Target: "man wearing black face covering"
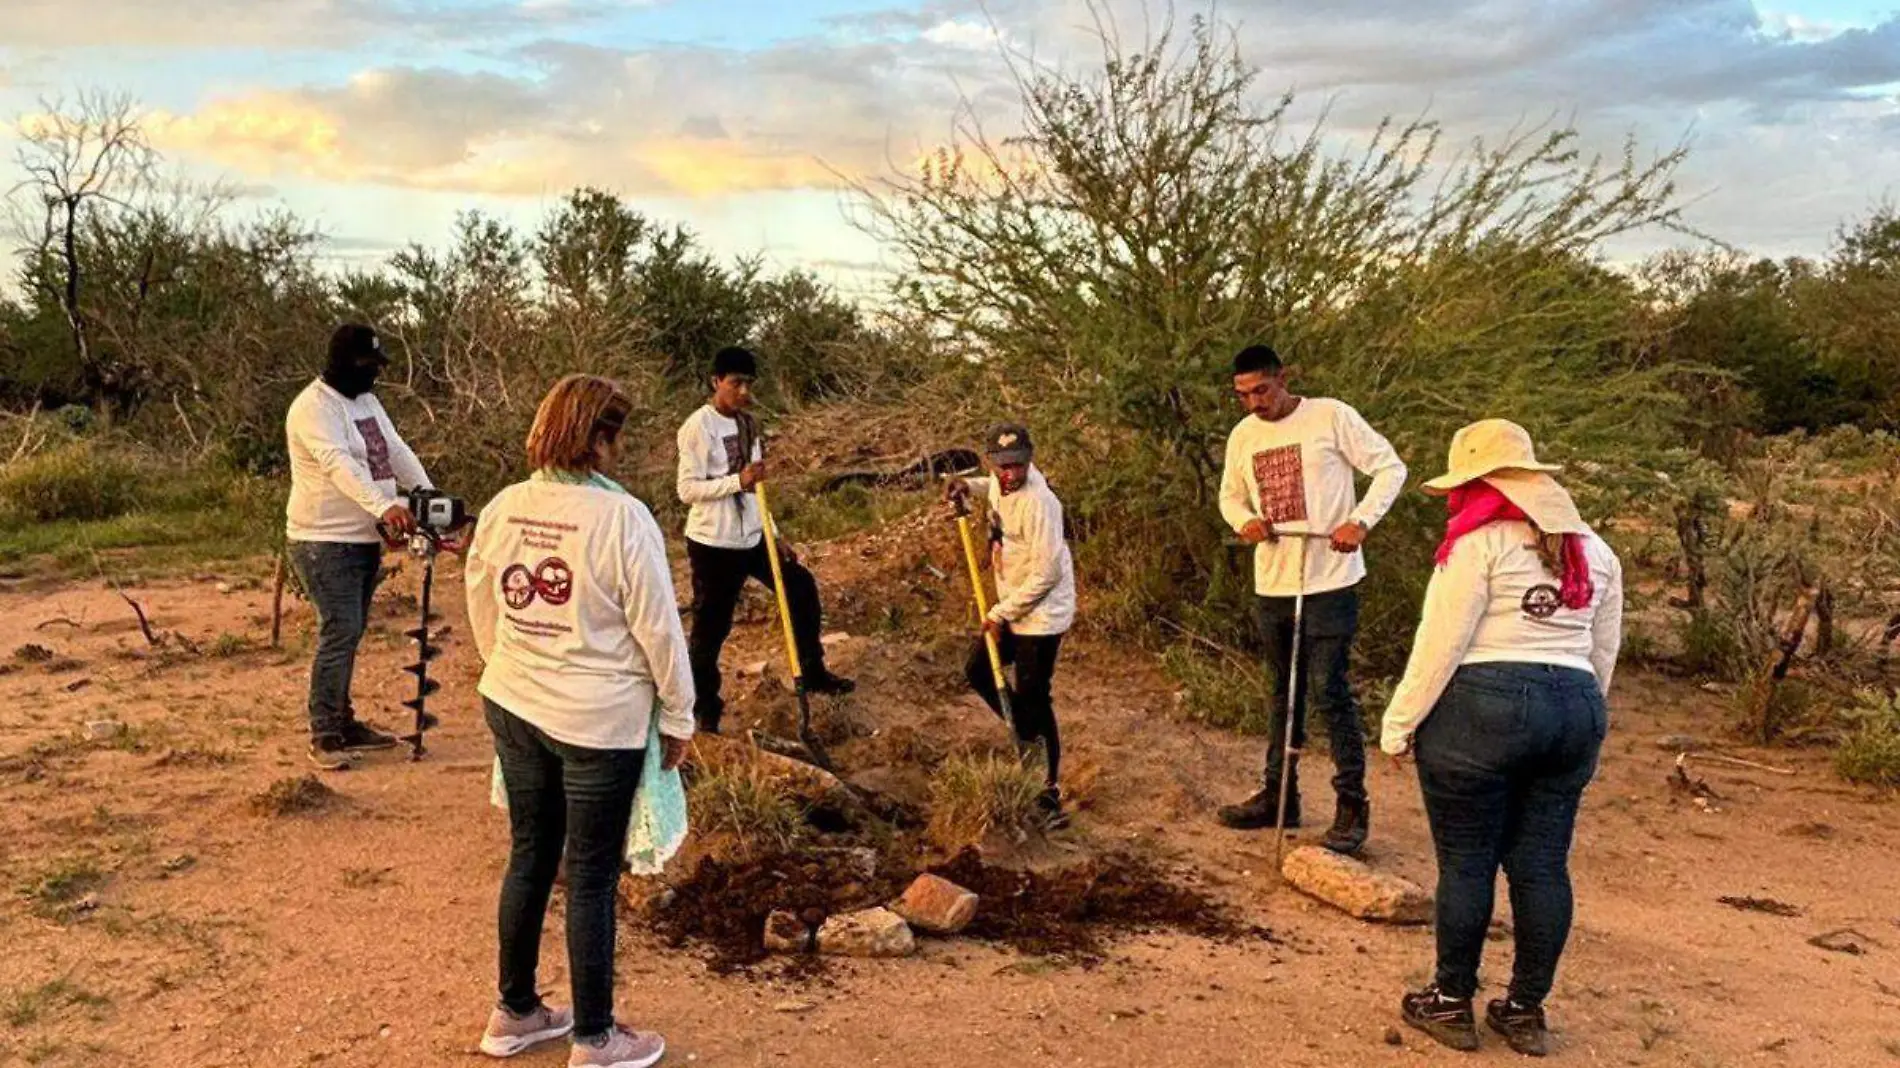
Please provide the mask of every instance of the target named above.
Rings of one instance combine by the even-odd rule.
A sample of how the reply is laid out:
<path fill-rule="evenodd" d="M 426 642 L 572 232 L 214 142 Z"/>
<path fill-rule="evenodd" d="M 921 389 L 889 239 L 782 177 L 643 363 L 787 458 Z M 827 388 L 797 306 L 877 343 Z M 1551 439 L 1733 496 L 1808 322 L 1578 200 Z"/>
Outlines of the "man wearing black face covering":
<path fill-rule="evenodd" d="M 287 512 L 287 554 L 319 616 L 319 633 L 308 702 L 312 762 L 327 771 L 351 767 L 360 751 L 393 748 L 397 739 L 358 722 L 349 697 L 356 651 L 365 630 L 384 545 L 378 522 L 397 538 L 414 533 L 417 524 L 399 494 L 412 488 L 433 486 L 416 456 L 401 438 L 371 389 L 388 360 L 372 327 L 347 323 L 333 333 L 323 374 L 303 390 L 288 410 L 286 428 L 292 483 Z"/>

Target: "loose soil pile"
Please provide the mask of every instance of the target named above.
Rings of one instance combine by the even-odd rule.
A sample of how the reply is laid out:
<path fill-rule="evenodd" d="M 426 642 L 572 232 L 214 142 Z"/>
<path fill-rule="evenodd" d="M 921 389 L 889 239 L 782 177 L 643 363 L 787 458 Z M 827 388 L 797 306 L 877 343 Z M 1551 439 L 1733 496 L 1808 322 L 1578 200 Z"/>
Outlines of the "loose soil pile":
<path fill-rule="evenodd" d="M 1092 858 L 1049 872 L 1017 871 L 987 863 L 975 849 L 928 870 L 980 895 L 977 917 L 960 936 L 1003 945 L 1027 954 L 1059 958 L 1085 966 L 1101 963 L 1114 936 L 1144 931 L 1169 930 L 1224 942 L 1274 938 L 1265 928 L 1241 922 L 1230 908 L 1143 858 L 1121 853 Z M 918 872 L 887 857 L 874 878 L 868 879 L 847 851 L 826 851 L 734 862 L 707 857 L 650 916 L 654 930 L 673 948 L 695 945 L 704 948 L 715 972 L 737 971 L 764 960 L 763 930 L 772 911 L 790 911 L 815 928 L 831 915 L 885 904 L 898 897 Z"/>
<path fill-rule="evenodd" d="M 1045 873 L 1010 870 L 986 864 L 975 850 L 967 850 L 931 871 L 978 894 L 982 901 L 966 936 L 1001 943 L 1028 954 L 1066 958 L 1086 966 L 1102 961 L 1108 940 L 1119 934 L 1166 929 L 1226 943 L 1248 939 L 1274 940 L 1270 930 L 1240 921 L 1232 909 L 1143 858 L 1125 853 L 1110 854 Z"/>
<path fill-rule="evenodd" d="M 830 915 L 883 904 L 899 896 L 915 873 L 883 867 L 868 881 L 860 864 L 848 851 L 836 850 L 800 854 L 778 854 L 759 859 L 736 861 L 707 857 L 700 861 L 690 877 L 676 887 L 667 904 L 652 909 L 652 926 L 671 947 L 697 945 L 707 949 L 713 970 L 722 973 L 742 969 L 764 959 L 763 932 L 767 916 L 776 909 L 796 913 L 813 928 Z"/>

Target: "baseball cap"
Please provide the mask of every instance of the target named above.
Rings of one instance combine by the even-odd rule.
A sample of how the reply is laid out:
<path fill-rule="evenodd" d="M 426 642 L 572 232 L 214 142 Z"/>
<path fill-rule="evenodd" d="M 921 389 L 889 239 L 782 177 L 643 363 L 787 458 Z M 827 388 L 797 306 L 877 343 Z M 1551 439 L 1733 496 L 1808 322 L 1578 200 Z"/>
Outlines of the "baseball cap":
<path fill-rule="evenodd" d="M 349 323 L 338 327 L 333 334 L 329 346 L 329 357 L 332 367 L 369 360 L 386 365 L 391 361 L 384 351 L 379 336 L 372 327 L 358 323 Z"/>
<path fill-rule="evenodd" d="M 1027 428 L 1017 423 L 1005 423 L 993 427 L 985 436 L 985 453 L 996 464 L 1020 464 L 1029 462 L 1033 454 L 1033 445 Z"/>

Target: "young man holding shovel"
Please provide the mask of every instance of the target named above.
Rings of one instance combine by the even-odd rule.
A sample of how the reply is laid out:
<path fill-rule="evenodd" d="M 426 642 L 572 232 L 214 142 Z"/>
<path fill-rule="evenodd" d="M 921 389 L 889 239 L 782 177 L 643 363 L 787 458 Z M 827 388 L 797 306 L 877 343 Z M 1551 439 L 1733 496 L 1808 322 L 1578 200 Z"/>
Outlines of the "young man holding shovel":
<path fill-rule="evenodd" d="M 1276 684 L 1262 788 L 1243 802 L 1219 809 L 1219 821 L 1238 830 L 1301 825 L 1297 754 L 1303 749 L 1309 694 L 1327 720 L 1334 763 L 1335 820 L 1321 844 L 1335 852 L 1354 853 L 1364 846 L 1369 828 L 1364 725 L 1347 673 L 1360 607 L 1357 588 L 1366 573 L 1362 544 L 1402 490 L 1408 471 L 1392 446 L 1351 407 L 1331 398 L 1302 398 L 1289 391 L 1287 370 L 1271 347 L 1256 344 L 1239 352 L 1232 367 L 1235 393 L 1249 414 L 1231 431 L 1226 449 L 1220 501 L 1221 514 L 1243 542 L 1254 545 L 1256 614 Z M 1364 501 L 1355 500 L 1355 470 L 1373 480 Z M 1300 641 L 1294 635 L 1295 609 L 1304 601 Z M 1292 754 L 1287 753 L 1288 704 L 1292 704 Z M 1299 664 L 1291 663 L 1292 649 L 1300 649 Z"/>
<path fill-rule="evenodd" d="M 690 657 L 697 699 L 698 729 L 717 734 L 724 707 L 720 692 L 719 656 L 732 627 L 734 611 L 748 577 L 773 586 L 771 563 L 763 540 L 763 523 L 754 487 L 766 477 L 762 443 L 750 411 L 757 358 L 745 348 L 729 347 L 716 354 L 712 366 L 712 398 L 688 418 L 678 431 L 677 493 L 690 508 L 685 530 L 694 596 L 694 616 L 690 642 Z M 807 694 L 842 694 L 852 692 L 855 684 L 828 671 L 821 639 L 821 607 L 816 579 L 780 544 L 784 589 Z"/>
<path fill-rule="evenodd" d="M 983 619 L 984 636 L 973 645 L 965 671 L 972 688 L 999 717 L 1006 717 L 1004 699 L 987 643 L 995 640 L 1002 666 L 1015 666 L 1015 685 L 1008 688 L 1008 705 L 1017 739 L 1024 744 L 1040 741 L 1046 760 L 1046 788 L 1040 802 L 1047 813 L 1058 817 L 1062 806 L 1059 785 L 1060 739 L 1052 702 L 1052 678 L 1063 637 L 1073 624 L 1077 601 L 1072 558 L 1064 537 L 1063 507 L 1033 462 L 1033 446 L 1026 427 L 1006 423 L 991 430 L 985 440 L 985 456 L 990 478 L 952 479 L 944 490 L 947 501 L 981 493 L 988 505 L 998 601 Z"/>

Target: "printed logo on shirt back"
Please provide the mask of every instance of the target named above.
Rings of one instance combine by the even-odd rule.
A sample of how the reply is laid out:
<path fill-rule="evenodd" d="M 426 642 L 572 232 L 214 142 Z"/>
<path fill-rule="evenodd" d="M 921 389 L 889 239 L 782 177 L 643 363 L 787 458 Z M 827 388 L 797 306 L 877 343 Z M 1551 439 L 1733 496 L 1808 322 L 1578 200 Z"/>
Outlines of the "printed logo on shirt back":
<path fill-rule="evenodd" d="M 571 567 L 559 557 L 550 557 L 540 562 L 532 571 L 524 565 L 517 564 L 505 569 L 500 578 L 503 601 L 512 609 L 518 611 L 531 606 L 537 598 L 554 607 L 566 604 L 571 598 L 573 590 L 573 572 Z"/>
<path fill-rule="evenodd" d="M 1547 620 L 1554 616 L 1562 605 L 1560 592 L 1557 587 L 1547 584 L 1532 585 L 1526 592 L 1521 603 L 1522 612 L 1536 620 Z"/>
<path fill-rule="evenodd" d="M 1304 486 L 1302 445 L 1296 443 L 1255 453 L 1252 462 L 1259 498 L 1259 512 L 1261 519 L 1269 525 L 1304 522 L 1308 517 Z"/>
<path fill-rule="evenodd" d="M 366 457 L 371 476 L 375 480 L 391 480 L 395 478 L 388 442 L 378 421 L 374 417 L 355 420 L 354 424 L 365 443 Z"/>

